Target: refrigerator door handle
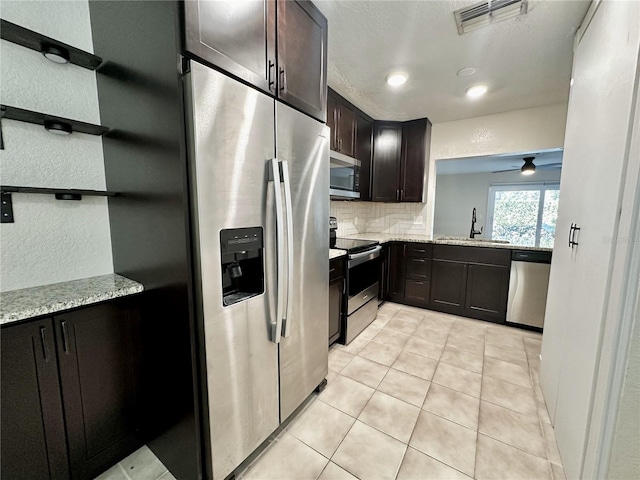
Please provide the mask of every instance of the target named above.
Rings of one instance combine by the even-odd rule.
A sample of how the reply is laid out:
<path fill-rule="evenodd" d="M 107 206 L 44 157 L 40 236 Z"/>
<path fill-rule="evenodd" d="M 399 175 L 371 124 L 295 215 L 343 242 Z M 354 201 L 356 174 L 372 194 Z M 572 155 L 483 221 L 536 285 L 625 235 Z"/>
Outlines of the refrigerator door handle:
<path fill-rule="evenodd" d="M 277 295 L 276 318 L 275 322 L 271 322 L 271 339 L 275 344 L 280 342 L 284 314 L 283 309 L 284 305 L 285 281 L 284 273 L 285 269 L 284 234 L 284 214 L 282 202 L 282 196 L 281 181 L 279 163 L 276 157 L 271 160 L 272 177 L 274 188 L 274 196 L 276 211 L 276 229 L 277 261 Z"/>
<path fill-rule="evenodd" d="M 286 290 L 287 294 L 286 307 L 284 314 L 284 327 L 283 336 L 288 337 L 291 331 L 292 309 L 292 291 L 293 265 L 294 261 L 293 256 L 293 209 L 291 197 L 291 189 L 288 162 L 285 160 L 281 161 L 282 169 L 282 177 L 284 185 L 285 207 L 286 211 L 287 249 L 287 276 L 286 281 L 287 285 Z"/>

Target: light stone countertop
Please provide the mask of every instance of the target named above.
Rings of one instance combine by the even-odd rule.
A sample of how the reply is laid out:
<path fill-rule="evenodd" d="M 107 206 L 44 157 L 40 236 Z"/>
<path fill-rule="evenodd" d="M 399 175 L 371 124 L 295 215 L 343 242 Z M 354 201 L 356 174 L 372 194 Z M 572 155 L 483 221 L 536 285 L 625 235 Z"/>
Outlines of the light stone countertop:
<path fill-rule="evenodd" d="M 329 258 L 330 260 L 336 258 L 338 258 L 347 254 L 347 251 L 345 250 L 340 249 L 330 248 L 329 253 Z"/>
<path fill-rule="evenodd" d="M 4 325 L 9 323 L 71 309 L 142 292 L 144 288 L 142 284 L 116 274 L 109 274 L 100 276 L 10 291 L 0 293 L 0 324 Z"/>
<path fill-rule="evenodd" d="M 455 237 L 436 236 L 413 234 L 395 234 L 373 233 L 362 233 L 360 234 L 355 234 L 344 237 L 338 236 L 340 238 L 345 238 L 377 241 L 382 244 L 393 241 L 425 243 L 464 246 L 469 246 L 491 248 L 498 248 L 514 250 L 522 250 L 548 252 L 553 252 L 552 248 L 521 246 L 508 243 L 502 243 L 496 242 L 467 240 Z"/>

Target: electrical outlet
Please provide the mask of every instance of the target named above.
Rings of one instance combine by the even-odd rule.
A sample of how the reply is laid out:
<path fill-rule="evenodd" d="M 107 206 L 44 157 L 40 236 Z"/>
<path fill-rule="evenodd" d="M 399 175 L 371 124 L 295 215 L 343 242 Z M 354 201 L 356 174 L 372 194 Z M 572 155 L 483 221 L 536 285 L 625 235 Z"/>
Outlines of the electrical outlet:
<path fill-rule="evenodd" d="M 419 215 L 415 217 L 414 218 L 413 224 L 416 225 L 422 225 L 423 223 L 423 216 L 421 215 Z"/>

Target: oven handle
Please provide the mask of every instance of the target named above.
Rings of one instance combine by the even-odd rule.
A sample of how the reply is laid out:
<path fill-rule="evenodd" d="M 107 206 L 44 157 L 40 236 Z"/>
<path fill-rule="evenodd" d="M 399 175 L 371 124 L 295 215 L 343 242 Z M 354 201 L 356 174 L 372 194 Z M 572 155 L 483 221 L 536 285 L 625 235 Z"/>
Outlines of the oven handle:
<path fill-rule="evenodd" d="M 349 255 L 348 268 L 352 268 L 361 264 L 379 257 L 382 249 L 382 245 L 378 245 L 373 249 L 365 252 Z"/>

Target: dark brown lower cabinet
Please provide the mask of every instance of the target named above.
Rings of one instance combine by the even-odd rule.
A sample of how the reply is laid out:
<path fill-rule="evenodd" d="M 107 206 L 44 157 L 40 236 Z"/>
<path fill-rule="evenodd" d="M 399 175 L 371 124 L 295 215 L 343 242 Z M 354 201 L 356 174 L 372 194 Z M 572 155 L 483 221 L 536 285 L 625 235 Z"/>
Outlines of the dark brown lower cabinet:
<path fill-rule="evenodd" d="M 389 245 L 388 286 L 388 296 L 389 300 L 402 303 L 404 301 L 405 291 L 405 272 L 404 249 L 404 244 L 394 242 Z"/>
<path fill-rule="evenodd" d="M 383 244 L 380 257 L 380 276 L 379 281 L 380 285 L 379 294 L 379 300 L 386 300 L 389 296 L 389 273 L 390 257 L 389 259 L 390 252 L 388 244 Z"/>
<path fill-rule="evenodd" d="M 506 316 L 506 309 L 508 297 L 509 279 L 510 272 L 509 267 L 492 265 L 476 265 L 472 264 L 468 266 L 466 287 L 465 310 L 469 316 L 480 319 L 495 322 L 504 323 Z"/>
<path fill-rule="evenodd" d="M 428 307 L 430 294 L 430 282 L 425 280 L 415 280 L 407 278 L 405 282 L 405 303 L 415 306 L 422 307 Z"/>
<path fill-rule="evenodd" d="M 465 296 L 467 276 L 467 265 L 464 263 L 433 259 L 432 264 L 432 280 L 430 302 L 432 307 L 445 312 L 454 314 L 463 315 L 465 308 Z"/>
<path fill-rule="evenodd" d="M 342 328 L 345 310 L 346 279 L 345 272 L 345 256 L 330 260 L 329 298 L 329 346 L 339 340 L 342 335 L 343 328 Z"/>
<path fill-rule="evenodd" d="M 71 473 L 73 478 L 93 478 L 114 464 L 114 459 L 119 459 L 144 444 L 139 426 L 138 392 L 136 387 L 139 382 L 139 353 L 136 347 L 139 328 L 139 316 L 136 309 L 124 308 L 117 301 L 75 311 L 54 317 L 56 332 L 61 384 L 64 404 Z"/>
<path fill-rule="evenodd" d="M 7 326 L 2 329 L 2 479 L 92 479 L 144 444 L 139 427 L 138 390 L 139 381 L 138 311 L 125 301 L 114 301 L 93 307 L 84 308 L 48 319 Z"/>
<path fill-rule="evenodd" d="M 1 459 L 0 470 L 2 479 L 56 479 L 65 480 L 69 478 L 63 414 L 52 319 L 44 319 L 23 324 L 3 327 L 1 333 Z"/>

